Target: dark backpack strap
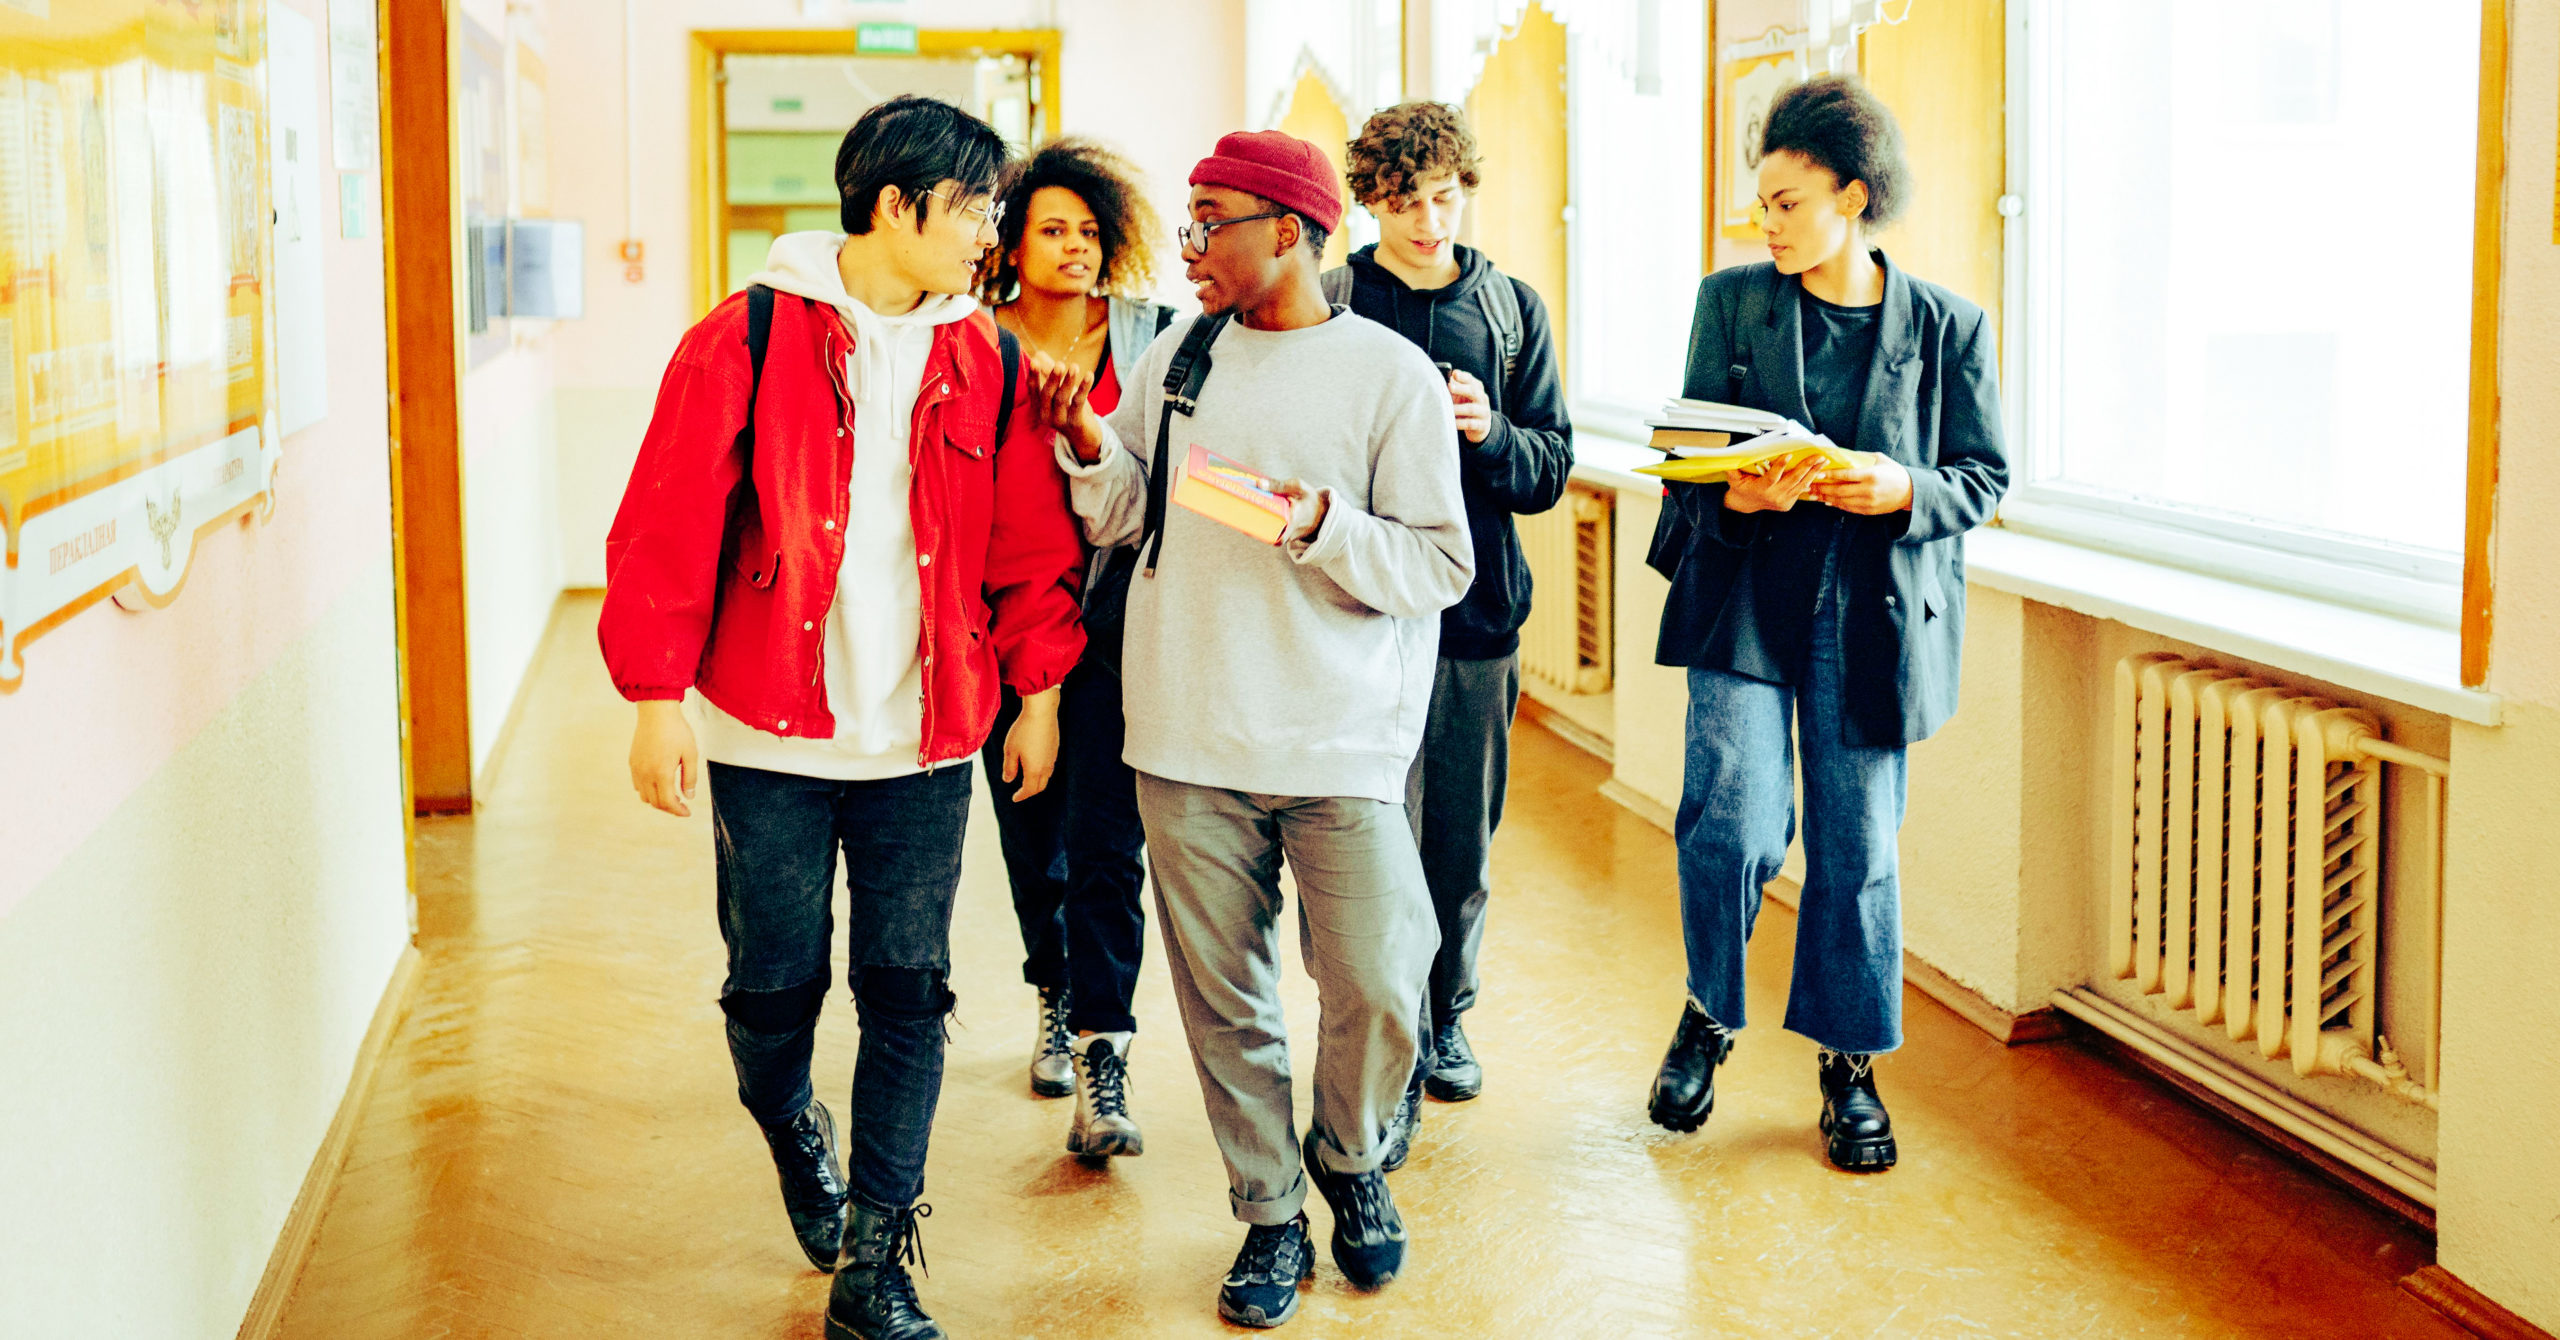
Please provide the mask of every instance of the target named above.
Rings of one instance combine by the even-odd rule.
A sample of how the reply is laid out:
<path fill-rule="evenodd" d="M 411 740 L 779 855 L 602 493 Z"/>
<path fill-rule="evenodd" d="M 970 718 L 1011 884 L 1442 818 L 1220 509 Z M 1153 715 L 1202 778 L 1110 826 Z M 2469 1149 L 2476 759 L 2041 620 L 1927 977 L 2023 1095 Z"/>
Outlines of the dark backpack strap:
<path fill-rule="evenodd" d="M 1160 556 L 1165 525 L 1171 461 L 1169 444 L 1171 417 L 1178 411 L 1188 417 L 1196 412 L 1197 400 L 1211 367 L 1210 347 L 1230 319 L 1229 315 L 1196 318 L 1171 360 L 1164 383 L 1164 396 L 1149 478 L 1149 492 L 1142 543 L 1147 547 L 1142 573 L 1152 579 Z"/>
<path fill-rule="evenodd" d="M 747 291 L 747 309 L 748 323 L 746 340 L 751 362 L 750 394 L 745 422 L 739 438 L 740 447 L 751 456 L 753 440 L 755 408 L 770 339 L 776 291 L 765 285 L 751 285 Z"/>
<path fill-rule="evenodd" d="M 1477 295 L 1483 314 L 1499 348 L 1501 364 L 1501 387 L 1495 394 L 1505 400 L 1524 344 L 1524 320 L 1518 294 L 1511 277 L 1497 273 L 1491 280 L 1478 286 Z"/>
<path fill-rule="evenodd" d="M 1155 325 L 1155 334 L 1160 335 L 1171 325 L 1177 314 L 1174 308 L 1167 306 L 1161 306 L 1157 308 Z"/>
<path fill-rule="evenodd" d="M 1018 339 L 1012 332 L 997 324 L 996 329 L 1002 373 L 1002 388 L 996 425 L 995 445 L 1000 448 L 1009 430 L 1010 415 L 1013 409 L 1020 366 L 1020 347 Z"/>
<path fill-rule="evenodd" d="M 1355 285 L 1355 275 L 1347 264 L 1324 271 L 1319 278 L 1325 299 L 1330 306 L 1347 307 L 1351 304 Z"/>

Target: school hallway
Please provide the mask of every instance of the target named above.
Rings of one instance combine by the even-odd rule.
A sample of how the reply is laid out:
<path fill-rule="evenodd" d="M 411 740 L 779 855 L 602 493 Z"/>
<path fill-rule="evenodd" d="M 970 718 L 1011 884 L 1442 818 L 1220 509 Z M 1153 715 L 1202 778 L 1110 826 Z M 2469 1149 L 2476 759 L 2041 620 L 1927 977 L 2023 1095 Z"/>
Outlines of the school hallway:
<path fill-rule="evenodd" d="M 2426 1241 L 2160 1088 L 2067 1041 L 2009 1050 L 1924 996 L 1908 996 L 1908 1046 L 1879 1069 L 1905 1150 L 1901 1168 L 1880 1177 L 1833 1172 L 1815 1131 L 1814 1046 L 1779 1029 L 1793 917 L 1772 904 L 1753 950 L 1755 1025 L 1738 1044 L 1706 1130 L 1677 1137 L 1645 1121 L 1643 1095 L 1677 1012 L 1681 953 L 1668 836 L 1597 794 L 1605 766 L 1536 725 L 1517 729 L 1513 809 L 1498 842 L 1484 999 L 1468 1020 L 1489 1077 L 1481 1100 L 1431 1105 L 1411 1162 L 1392 1182 L 1413 1238 L 1408 1273 L 1374 1296 L 1352 1292 L 1326 1254 L 1289 1336 L 2453 1337 L 2462 1334 L 2394 1285 L 2431 1258 Z M 721 1036 L 707 804 L 688 823 L 650 812 L 631 797 L 623 763 L 630 710 L 609 688 L 594 647 L 595 601 L 571 597 L 551 629 L 482 811 L 420 824 L 422 981 L 385 1057 L 280 1334 L 300 1340 L 459 1337 L 818 1337 L 828 1286 L 792 1246 L 762 1140 L 737 1104 Z M 1034 1006 L 981 789 L 953 937 L 958 1012 L 926 1189 L 924 1303 L 958 1337 L 1180 1337 L 1229 1333 L 1212 1300 L 1239 1240 L 1151 924 L 1132 1083 L 1147 1154 L 1091 1171 L 1060 1148 L 1072 1101 L 1034 1099 L 1024 1078 Z M 840 1113 L 857 1036 L 840 988 L 821 1027 L 820 1094 Z M 1304 1119 L 1316 1003 L 1291 949 L 1289 1002 Z"/>

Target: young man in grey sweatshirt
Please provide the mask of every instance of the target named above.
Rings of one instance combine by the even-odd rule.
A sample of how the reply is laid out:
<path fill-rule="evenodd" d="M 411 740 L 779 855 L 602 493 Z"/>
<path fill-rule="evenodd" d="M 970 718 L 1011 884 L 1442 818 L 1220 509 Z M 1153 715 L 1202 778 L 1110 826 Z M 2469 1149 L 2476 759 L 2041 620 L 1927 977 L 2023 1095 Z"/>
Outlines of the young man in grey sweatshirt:
<path fill-rule="evenodd" d="M 1314 147 L 1275 131 L 1228 135 L 1195 171 L 1183 252 L 1207 319 L 1229 318 L 1209 348 L 1215 364 L 1191 414 L 1171 417 L 1171 473 L 1196 444 L 1274 478 L 1293 511 L 1276 547 L 1179 506 L 1162 507 L 1161 552 L 1131 585 L 1123 639 L 1127 763 L 1136 771 L 1173 981 L 1246 1242 L 1220 1296 L 1221 1314 L 1244 1325 L 1276 1326 L 1292 1315 L 1313 1261 L 1302 1208 L 1310 1177 L 1334 1210 L 1334 1259 L 1358 1287 L 1382 1285 L 1401 1268 L 1406 1237 L 1380 1168 L 1418 1044 L 1417 1017 L 1439 934 L 1402 800 L 1430 704 L 1441 611 L 1466 593 L 1474 570 L 1449 393 L 1421 351 L 1386 328 L 1325 304 L 1318 277 L 1322 245 L 1344 210 L 1338 175 Z M 1084 403 L 1081 374 L 1033 359 L 1035 390 L 1063 437 L 1058 457 L 1092 544 L 1130 544 L 1144 534 L 1166 369 L 1194 323 L 1176 322 L 1123 379 L 1128 392 L 1107 424 Z M 1302 1147 L 1295 1138 L 1276 938 L 1283 859 L 1294 873 L 1306 959 L 1323 1003 L 1313 1124 Z"/>

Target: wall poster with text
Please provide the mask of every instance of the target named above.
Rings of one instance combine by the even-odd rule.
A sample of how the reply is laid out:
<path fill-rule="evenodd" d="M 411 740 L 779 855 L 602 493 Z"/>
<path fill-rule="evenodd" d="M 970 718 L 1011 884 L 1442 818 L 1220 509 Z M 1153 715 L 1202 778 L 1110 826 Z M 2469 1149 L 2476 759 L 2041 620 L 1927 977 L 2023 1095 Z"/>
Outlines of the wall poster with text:
<path fill-rule="evenodd" d="M 267 516 L 280 452 L 273 411 L 264 0 L 80 0 L 66 5 L 0 0 L 0 541 L 0 694 L 20 686 L 27 644 L 110 595 L 127 606 L 164 605 L 177 596 L 199 537 L 243 516 Z"/>

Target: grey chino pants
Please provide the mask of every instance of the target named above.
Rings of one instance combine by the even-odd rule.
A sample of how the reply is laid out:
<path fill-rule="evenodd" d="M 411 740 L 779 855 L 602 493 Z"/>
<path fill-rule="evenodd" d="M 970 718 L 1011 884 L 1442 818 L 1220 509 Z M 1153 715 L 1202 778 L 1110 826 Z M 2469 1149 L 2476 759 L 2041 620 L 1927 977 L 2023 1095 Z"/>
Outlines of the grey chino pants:
<path fill-rule="evenodd" d="M 1293 1117 L 1292 1069 L 1279 989 L 1280 872 L 1284 857 L 1295 878 L 1305 956 L 1322 1002 L 1313 1094 L 1318 1155 L 1332 1172 L 1372 1171 L 1384 1159 L 1389 1127 L 1418 1056 L 1417 1023 L 1438 936 L 1428 893 L 1403 806 L 1355 797 L 1277 797 L 1192 785 L 1141 773 L 1137 781 L 1171 976 L 1215 1137 L 1229 1171 L 1232 1213 L 1248 1224 L 1284 1224 L 1298 1213 L 1308 1192 Z"/>

